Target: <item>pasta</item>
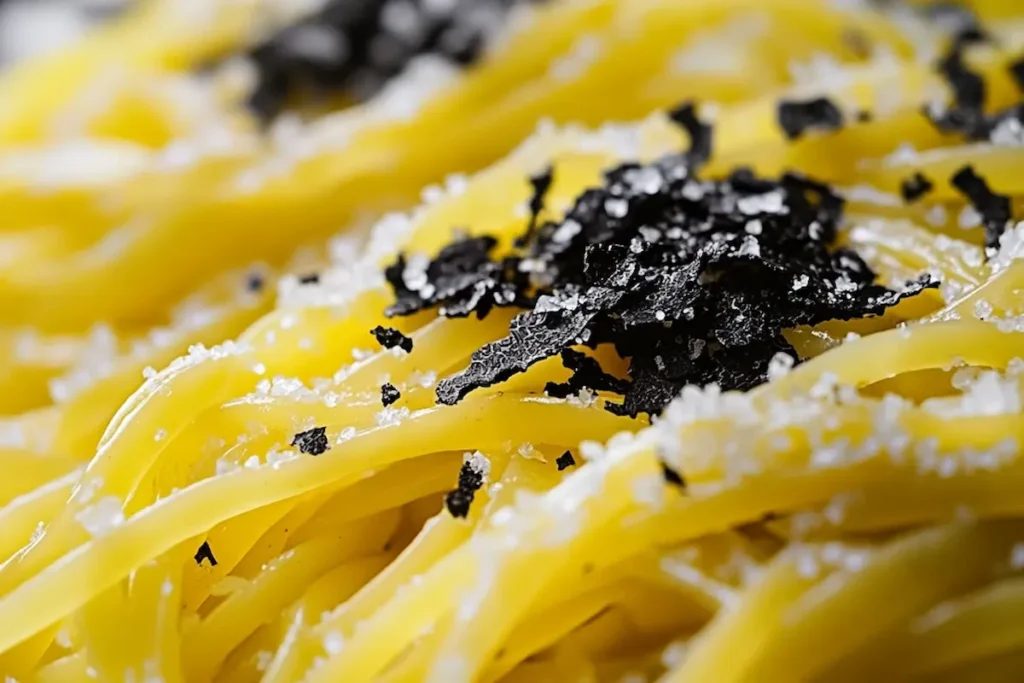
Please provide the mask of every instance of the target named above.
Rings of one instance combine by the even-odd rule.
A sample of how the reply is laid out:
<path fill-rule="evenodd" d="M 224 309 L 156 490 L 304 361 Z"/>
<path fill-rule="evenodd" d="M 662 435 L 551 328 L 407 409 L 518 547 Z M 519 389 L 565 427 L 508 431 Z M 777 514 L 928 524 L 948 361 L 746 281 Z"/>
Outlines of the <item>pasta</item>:
<path fill-rule="evenodd" d="M 1024 656 L 1024 413 L 1024 14 L 1011 3 L 838 3 L 821 0 L 585 0 L 364 3 L 269 0 L 140 1 L 75 45 L 0 73 L 0 193 L 7 209 L 0 239 L 0 674 L 21 682 L 608 681 L 1014 681 Z"/>

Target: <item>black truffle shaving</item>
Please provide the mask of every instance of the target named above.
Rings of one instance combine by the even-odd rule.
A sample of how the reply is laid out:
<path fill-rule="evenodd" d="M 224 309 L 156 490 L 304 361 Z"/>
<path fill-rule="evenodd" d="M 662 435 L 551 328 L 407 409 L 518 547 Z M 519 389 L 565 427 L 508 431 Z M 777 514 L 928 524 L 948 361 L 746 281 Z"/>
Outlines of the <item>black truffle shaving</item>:
<path fill-rule="evenodd" d="M 896 291 L 874 284 L 875 274 L 855 252 L 833 246 L 844 202 L 829 186 L 791 172 L 777 179 L 759 177 L 741 168 L 724 180 L 700 180 L 695 167 L 699 154 L 671 154 L 650 164 L 625 163 L 606 171 L 603 185 L 584 191 L 561 221 L 542 224 L 519 258 L 518 274 L 491 253 L 494 242 L 457 240 L 433 262 L 426 277 L 402 277 L 403 260 L 387 271 L 399 302 L 389 310 L 395 315 L 436 305 L 441 315 L 454 315 L 467 310 L 464 279 L 485 278 L 490 289 L 510 288 L 527 309 L 512 320 L 508 336 L 477 349 L 466 369 L 439 382 L 436 392 L 439 403 L 454 404 L 473 390 L 503 381 L 542 360 L 559 355 L 573 373 L 568 382 L 548 384 L 548 394 L 567 397 L 583 388 L 622 395 L 622 403 L 606 402 L 605 408 L 620 415 L 656 414 L 687 385 L 716 383 L 727 391 L 749 389 L 765 382 L 770 361 L 778 352 L 797 358 L 782 332 L 797 326 L 876 315 L 900 301 L 938 283 L 926 275 Z M 594 347 L 611 343 L 620 356 L 629 360 L 628 381 L 605 373 L 593 358 L 572 347 Z M 420 288 L 414 292 L 407 286 L 410 279 Z M 529 280 L 517 279 L 525 270 Z"/>
<path fill-rule="evenodd" d="M 607 391 L 623 394 L 628 390 L 630 384 L 629 380 L 623 380 L 604 372 L 597 360 L 588 355 L 570 348 L 562 349 L 561 356 L 564 366 L 574 372 L 566 383 L 548 382 L 545 387 L 545 393 L 556 398 L 564 398 L 577 393 L 584 389 L 595 391 Z"/>
<path fill-rule="evenodd" d="M 445 497 L 445 507 L 454 518 L 466 518 L 468 514 L 476 492 L 483 486 L 484 474 L 475 468 L 472 461 L 465 461 L 462 466 L 459 474 L 457 488 L 447 493 Z"/>
<path fill-rule="evenodd" d="M 403 255 L 391 266 L 385 270 L 385 276 L 396 296 L 396 303 L 385 310 L 387 316 L 405 316 L 428 308 L 437 307 L 445 317 L 465 317 L 474 312 L 481 319 L 495 306 L 531 307 L 534 301 L 524 294 L 530 278 L 519 269 L 521 259 L 512 255 L 498 262 L 491 259 L 490 254 L 498 242 L 493 237 L 463 237 L 446 246 L 423 270 L 413 273 Z"/>
<path fill-rule="evenodd" d="M 560 456 L 556 460 L 558 471 L 562 471 L 577 464 L 571 452 L 567 450 Z"/>
<path fill-rule="evenodd" d="M 901 194 L 905 202 L 912 203 L 931 191 L 934 187 L 933 183 L 925 176 L 919 172 L 915 172 L 913 176 L 902 181 L 901 186 Z"/>
<path fill-rule="evenodd" d="M 315 456 L 322 454 L 329 449 L 329 445 L 325 427 L 316 427 L 309 430 L 296 434 L 290 444 L 299 448 L 300 452 Z"/>
<path fill-rule="evenodd" d="M 824 97 L 803 101 L 780 101 L 777 110 L 777 121 L 788 139 L 795 140 L 801 137 L 806 131 L 832 131 L 840 129 L 843 125 L 844 119 L 842 112 L 832 101 Z"/>
<path fill-rule="evenodd" d="M 203 560 L 207 560 L 210 566 L 213 567 L 219 565 L 208 542 L 204 541 L 195 554 L 194 559 L 197 565 L 202 565 Z"/>
<path fill-rule="evenodd" d="M 400 391 L 390 383 L 385 383 L 381 388 L 381 402 L 384 407 L 388 407 L 397 401 L 401 396 Z"/>
<path fill-rule="evenodd" d="M 385 327 L 377 325 L 371 332 L 382 347 L 389 349 L 397 347 L 403 350 L 407 353 L 411 352 L 413 347 L 413 340 L 394 328 Z"/>
<path fill-rule="evenodd" d="M 710 158 L 713 147 L 713 130 L 711 126 L 700 121 L 697 116 L 695 104 L 691 101 L 687 101 L 669 112 L 669 118 L 687 132 L 690 138 L 690 148 L 688 155 L 691 166 L 697 167 L 706 163 Z"/>
<path fill-rule="evenodd" d="M 986 254 L 990 257 L 999 249 L 999 240 L 1011 218 L 1011 203 L 1009 197 L 993 192 L 983 178 L 976 174 L 972 166 L 967 165 L 955 173 L 951 179 L 951 184 L 964 194 L 981 216 L 985 231 Z"/>
<path fill-rule="evenodd" d="M 668 483 L 681 489 L 685 489 L 686 485 L 684 477 L 676 470 L 661 460 L 661 467 L 664 480 Z"/>
<path fill-rule="evenodd" d="M 315 284 L 319 282 L 320 277 L 318 273 L 304 274 L 297 279 L 300 284 Z"/>
<path fill-rule="evenodd" d="M 1024 57 L 1021 58 L 1010 65 L 1009 70 L 1018 88 L 1024 91 Z"/>
<path fill-rule="evenodd" d="M 265 284 L 263 276 L 258 273 L 253 273 L 248 276 L 246 283 L 246 287 L 247 291 L 255 293 L 260 292 Z"/>
<path fill-rule="evenodd" d="M 258 84 L 248 100 L 251 110 L 263 119 L 273 118 L 296 96 L 319 96 L 330 93 L 342 92 L 361 101 L 375 95 L 389 79 L 402 71 L 417 56 L 433 54 L 459 65 L 468 65 L 479 59 L 489 34 L 514 6 L 542 0 L 455 0 L 450 3 L 431 2 L 427 0 L 331 0 L 325 6 L 304 20 L 280 31 L 252 50 L 249 56 L 257 70 Z"/>
<path fill-rule="evenodd" d="M 532 189 L 532 193 L 529 204 L 530 217 L 526 233 L 517 240 L 517 246 L 522 247 L 532 239 L 536 226 L 539 214 L 544 208 L 545 200 L 553 181 L 553 167 L 549 166 L 542 172 L 529 178 Z"/>
<path fill-rule="evenodd" d="M 986 85 L 981 75 L 969 69 L 964 62 L 963 55 L 965 47 L 977 41 L 973 32 L 967 30 L 955 36 L 948 52 L 939 61 L 936 66 L 952 89 L 954 97 L 953 103 L 945 108 L 933 105 L 925 107 L 924 112 L 936 128 L 945 133 L 959 133 L 974 141 L 988 140 L 992 131 L 1005 117 L 1014 115 L 1015 107 L 992 117 L 985 115 L 984 106 L 987 95 Z"/>

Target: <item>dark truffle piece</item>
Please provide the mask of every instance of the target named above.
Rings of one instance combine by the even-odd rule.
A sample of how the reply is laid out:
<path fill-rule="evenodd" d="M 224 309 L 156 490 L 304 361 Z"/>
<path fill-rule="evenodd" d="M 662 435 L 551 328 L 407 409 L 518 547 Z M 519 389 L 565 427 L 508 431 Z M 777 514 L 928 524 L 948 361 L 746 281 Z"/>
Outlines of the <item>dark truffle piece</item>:
<path fill-rule="evenodd" d="M 512 320 L 508 335 L 475 351 L 467 368 L 439 382 L 436 391 L 438 402 L 452 405 L 474 390 L 501 382 L 545 359 L 559 355 L 572 374 L 568 381 L 545 386 L 548 395 L 566 397 L 584 388 L 622 395 L 622 403 L 605 402 L 606 409 L 621 415 L 657 414 L 688 384 L 718 384 L 723 390 L 746 390 L 765 382 L 771 358 L 780 353 L 798 359 L 782 333 L 797 326 L 876 315 L 900 301 L 938 283 L 925 274 L 897 291 L 875 284 L 875 275 L 855 251 L 833 246 L 845 203 L 829 185 L 791 172 L 777 179 L 759 177 L 748 169 L 738 169 L 723 180 L 702 180 L 697 176 L 692 151 L 668 155 L 649 164 L 625 163 L 605 171 L 604 182 L 581 193 L 563 219 L 542 224 L 526 246 L 518 266 L 530 274 L 527 282 L 512 279 L 504 259 L 491 254 L 497 244 L 482 237 L 456 240 L 427 267 L 427 272 L 409 277 L 401 259 L 386 272 L 399 301 L 391 312 L 398 314 L 435 305 L 442 315 L 451 315 L 452 302 L 480 314 L 481 308 L 462 293 L 463 277 L 488 288 L 507 285 L 519 296 L 517 305 L 527 309 Z M 609 343 L 629 363 L 628 380 L 611 376 L 593 357 L 573 347 L 594 347 Z M 449 289 L 443 296 L 421 284 L 432 282 Z M 687 120 L 692 110 L 683 106 L 679 118 Z"/>
<path fill-rule="evenodd" d="M 856 115 L 857 122 L 864 123 L 870 122 L 874 119 L 874 115 L 870 111 L 866 110 L 859 110 Z"/>
<path fill-rule="evenodd" d="M 298 282 L 301 284 L 314 284 L 319 283 L 320 277 L 318 273 L 310 273 L 298 277 Z"/>
<path fill-rule="evenodd" d="M 296 434 L 291 443 L 292 446 L 297 446 L 302 453 L 309 454 L 315 456 L 322 454 L 329 449 L 329 444 L 326 434 L 326 427 L 314 427 L 312 429 Z"/>
<path fill-rule="evenodd" d="M 390 383 L 385 383 L 381 388 L 381 402 L 384 407 L 388 407 L 397 401 L 401 396 L 400 391 Z"/>
<path fill-rule="evenodd" d="M 562 471 L 577 464 L 571 452 L 567 450 L 560 456 L 556 460 L 558 471 Z"/>
<path fill-rule="evenodd" d="M 385 0 L 329 0 L 313 13 L 272 35 L 250 51 L 249 58 L 256 68 L 258 82 L 249 99 L 249 109 L 265 120 L 273 118 L 292 100 L 298 98 L 315 99 L 329 93 L 344 93 L 358 101 L 364 101 L 379 92 L 390 79 L 408 67 L 418 56 L 432 54 L 458 65 L 470 65 L 482 54 L 486 39 L 514 6 L 543 0 L 457 0 L 445 3 L 411 0 L 392 2 Z"/>
<path fill-rule="evenodd" d="M 673 109 L 668 114 L 671 121 L 683 128 L 688 134 L 690 138 L 690 149 L 687 155 L 691 166 L 696 167 L 704 164 L 710 159 L 713 149 L 713 128 L 697 118 L 695 102 L 687 101 Z"/>
<path fill-rule="evenodd" d="M 788 139 L 795 140 L 799 138 L 807 131 L 831 131 L 840 129 L 843 125 L 844 119 L 842 112 L 830 99 L 823 97 L 802 101 L 780 101 L 777 110 L 777 121 Z"/>
<path fill-rule="evenodd" d="M 535 231 L 539 214 L 544 209 L 545 199 L 553 182 L 554 171 L 552 166 L 548 166 L 544 171 L 529 178 L 532 190 L 529 206 L 530 217 L 526 233 L 517 239 L 517 246 L 522 247 L 532 238 Z"/>
<path fill-rule="evenodd" d="M 936 64 L 937 69 L 949 84 L 954 96 L 952 105 L 945 107 L 927 106 L 924 110 L 925 114 L 941 132 L 961 132 L 971 139 L 985 139 L 992 127 L 987 120 L 983 109 L 987 93 L 984 80 L 980 74 L 969 69 L 963 59 L 963 51 L 969 41 L 954 39 L 949 50 Z"/>
<path fill-rule="evenodd" d="M 902 181 L 901 184 L 901 195 L 906 203 L 912 203 L 931 191 L 934 187 L 933 183 L 925 176 L 919 172 L 915 172 L 913 176 Z"/>
<path fill-rule="evenodd" d="M 1016 84 L 1019 89 L 1024 90 L 1024 56 L 1022 58 L 1016 61 L 1009 66 L 1010 73 Z"/>
<path fill-rule="evenodd" d="M 440 315 L 447 317 L 466 317 L 474 312 L 480 320 L 495 306 L 529 307 L 533 301 L 525 294 L 530 280 L 520 269 L 520 258 L 508 257 L 500 261 L 491 260 L 490 254 L 498 242 L 491 236 L 459 238 L 445 247 L 420 271 L 413 273 L 404 256 L 400 254 L 395 262 L 385 270 L 385 277 L 395 294 L 396 302 L 385 310 L 386 316 L 405 316 L 428 308 L 437 307 Z"/>
<path fill-rule="evenodd" d="M 1011 219 L 1011 203 L 1009 197 L 993 192 L 983 178 L 976 174 L 972 166 L 968 164 L 956 172 L 951 179 L 951 184 L 964 194 L 981 216 L 985 230 L 985 243 L 987 256 L 991 257 L 999 249 L 999 240 Z"/>
<path fill-rule="evenodd" d="M 463 464 L 459 472 L 457 488 L 447 493 L 445 497 L 445 507 L 454 518 L 466 518 L 468 514 L 476 492 L 483 486 L 484 478 L 484 473 L 475 467 L 475 460 L 467 459 Z"/>
<path fill-rule="evenodd" d="M 568 382 L 560 383 L 548 382 L 545 387 L 545 393 L 556 398 L 566 398 L 584 389 L 589 389 L 593 391 L 609 391 L 624 394 L 628 389 L 630 384 L 628 380 L 623 380 L 604 372 L 597 360 L 581 352 L 570 349 L 565 349 L 561 351 L 562 364 L 573 372 Z"/>
<path fill-rule="evenodd" d="M 246 287 L 247 291 L 254 293 L 260 292 L 263 288 L 265 284 L 263 276 L 258 273 L 251 273 L 246 280 Z"/>
<path fill-rule="evenodd" d="M 213 567 L 219 565 L 208 542 L 204 541 L 195 554 L 194 559 L 197 565 L 202 565 L 203 560 L 207 560 L 210 566 Z"/>
<path fill-rule="evenodd" d="M 381 346 L 387 349 L 398 347 L 402 349 L 407 353 L 411 352 L 413 347 L 413 340 L 394 328 L 379 326 L 370 331 Z"/>
<path fill-rule="evenodd" d="M 685 480 L 681 474 L 663 461 L 660 462 L 664 480 L 668 483 L 681 489 L 685 489 L 686 485 Z"/>

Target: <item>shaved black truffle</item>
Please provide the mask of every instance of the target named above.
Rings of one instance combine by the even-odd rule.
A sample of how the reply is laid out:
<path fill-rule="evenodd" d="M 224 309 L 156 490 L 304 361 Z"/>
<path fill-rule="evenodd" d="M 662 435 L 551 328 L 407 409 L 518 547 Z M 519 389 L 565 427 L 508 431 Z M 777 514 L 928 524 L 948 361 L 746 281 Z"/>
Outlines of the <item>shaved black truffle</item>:
<path fill-rule="evenodd" d="M 298 277 L 298 282 L 301 284 L 315 284 L 319 282 L 320 277 L 318 273 L 310 273 Z"/>
<path fill-rule="evenodd" d="M 690 138 L 690 148 L 688 155 L 691 166 L 698 166 L 707 162 L 711 156 L 713 149 L 713 129 L 710 125 L 703 122 L 698 119 L 694 102 L 688 101 L 669 111 L 669 119 L 687 131 Z"/>
<path fill-rule="evenodd" d="M 931 191 L 934 186 L 930 180 L 920 172 L 915 172 L 913 176 L 902 181 L 901 186 L 901 194 L 905 202 L 912 203 Z"/>
<path fill-rule="evenodd" d="M 660 462 L 664 480 L 668 483 L 681 489 L 685 489 L 686 484 L 684 478 L 678 471 L 671 467 L 663 461 Z"/>
<path fill-rule="evenodd" d="M 987 120 L 984 109 L 987 92 L 984 80 L 980 74 L 968 68 L 963 59 L 963 52 L 966 45 L 971 44 L 969 40 L 954 39 L 948 51 L 936 64 L 936 68 L 945 79 L 953 92 L 953 103 L 946 107 L 933 104 L 925 108 L 925 113 L 936 127 L 943 132 L 959 132 L 974 140 L 987 139 L 993 124 Z"/>
<path fill-rule="evenodd" d="M 577 464 L 571 452 L 567 450 L 555 460 L 559 472 Z"/>
<path fill-rule="evenodd" d="M 425 0 L 329 0 L 320 9 L 269 37 L 250 51 L 248 56 L 257 71 L 257 84 L 249 99 L 249 108 L 264 120 L 275 117 L 289 101 L 301 96 L 313 100 L 326 94 L 340 92 L 361 102 L 378 93 L 390 79 L 404 70 L 420 55 L 434 55 L 458 65 L 470 65 L 481 55 L 486 39 L 514 6 L 543 0 L 457 0 L 447 3 Z"/>
<path fill-rule="evenodd" d="M 195 554 L 194 559 L 197 565 L 202 565 L 203 560 L 207 560 L 210 566 L 213 567 L 219 565 L 208 542 L 204 541 Z"/>
<path fill-rule="evenodd" d="M 489 255 L 498 242 L 491 236 L 459 238 L 445 247 L 420 270 L 414 270 L 403 254 L 385 270 L 385 277 L 395 294 L 396 302 L 384 311 L 387 316 L 404 316 L 429 308 L 438 307 L 440 313 L 447 317 L 465 317 L 474 313 L 481 319 L 495 306 L 529 307 L 533 302 L 525 293 L 529 278 L 519 268 L 521 259 L 512 255 L 496 262 Z"/>
<path fill-rule="evenodd" d="M 843 113 L 829 98 L 821 97 L 804 101 L 782 101 L 778 104 L 777 113 L 777 121 L 788 139 L 795 140 L 799 138 L 807 131 L 831 131 L 840 129 L 844 122 Z"/>
<path fill-rule="evenodd" d="M 869 122 L 873 120 L 873 115 L 870 111 L 866 110 L 859 110 L 856 115 L 856 120 L 861 123 Z"/>
<path fill-rule="evenodd" d="M 381 388 L 381 402 L 384 407 L 388 407 L 397 401 L 401 396 L 400 391 L 390 383 L 385 383 Z"/>
<path fill-rule="evenodd" d="M 1024 57 L 1021 58 L 1010 65 L 1009 70 L 1018 88 L 1024 91 Z"/>
<path fill-rule="evenodd" d="M 403 350 L 407 353 L 411 352 L 413 347 L 413 340 L 394 328 L 379 326 L 370 331 L 382 347 L 389 349 L 397 347 Z"/>
<path fill-rule="evenodd" d="M 545 222 L 515 256 L 519 267 L 515 272 L 505 266 L 510 257 L 491 254 L 497 244 L 482 237 L 457 240 L 427 266 L 427 273 L 410 276 L 401 260 L 386 272 L 399 302 L 388 311 L 398 315 L 435 305 L 442 316 L 481 310 L 479 303 L 487 292 L 510 288 L 523 311 L 511 321 L 508 335 L 473 352 L 469 366 L 437 384 L 437 402 L 453 405 L 473 390 L 499 383 L 545 359 L 559 356 L 572 373 L 567 382 L 546 384 L 548 395 L 567 398 L 585 388 L 621 396 L 621 402 L 605 400 L 605 408 L 620 415 L 658 414 L 687 384 L 717 384 L 725 390 L 747 390 L 766 381 L 769 364 L 778 353 L 798 359 L 782 332 L 798 326 L 874 315 L 938 282 L 926 274 L 894 291 L 875 283 L 875 275 L 857 252 L 833 246 L 843 211 L 843 199 L 828 185 L 791 172 L 779 178 L 760 178 L 748 169 L 738 169 L 723 180 L 702 180 L 696 175 L 701 155 L 688 150 L 646 164 L 625 163 L 606 171 L 603 183 L 582 192 L 562 220 Z M 628 380 L 611 375 L 579 347 L 593 348 L 608 343 L 629 363 Z M 467 282 L 486 283 L 479 297 L 467 304 Z M 434 282 L 443 295 L 422 284 Z"/>
<path fill-rule="evenodd" d="M 316 427 L 309 430 L 296 434 L 290 444 L 299 448 L 300 452 L 316 456 L 321 454 L 328 450 L 329 446 L 325 427 Z"/>
<path fill-rule="evenodd" d="M 248 276 L 246 283 L 246 289 L 250 292 L 255 293 L 261 291 L 265 283 L 264 282 L 263 276 L 258 273 L 253 273 Z"/>
<path fill-rule="evenodd" d="M 581 352 L 570 349 L 565 349 L 561 351 L 562 364 L 573 372 L 568 382 L 560 383 L 548 382 L 545 387 L 545 392 L 550 396 L 558 398 L 564 398 L 577 393 L 584 389 L 595 391 L 607 391 L 619 393 L 625 393 L 629 387 L 629 381 L 620 379 L 603 371 L 597 360 Z"/>
<path fill-rule="evenodd" d="M 553 182 L 553 167 L 549 166 L 543 171 L 529 178 L 532 189 L 532 193 L 529 203 L 530 216 L 526 233 L 517 240 L 517 246 L 524 246 L 533 236 L 539 215 L 544 207 L 546 196 Z"/>
<path fill-rule="evenodd" d="M 999 239 L 1004 232 L 1011 217 L 1011 203 L 1009 197 L 993 192 L 983 178 L 976 174 L 972 166 L 967 165 L 955 173 L 951 179 L 951 184 L 964 194 L 981 216 L 985 231 L 985 239 L 986 253 L 991 257 L 999 247 Z"/>
<path fill-rule="evenodd" d="M 475 467 L 474 461 L 470 459 L 464 462 L 459 473 L 457 488 L 447 493 L 445 497 L 445 507 L 454 518 L 466 518 L 468 514 L 476 492 L 482 487 L 484 479 L 484 473 Z"/>

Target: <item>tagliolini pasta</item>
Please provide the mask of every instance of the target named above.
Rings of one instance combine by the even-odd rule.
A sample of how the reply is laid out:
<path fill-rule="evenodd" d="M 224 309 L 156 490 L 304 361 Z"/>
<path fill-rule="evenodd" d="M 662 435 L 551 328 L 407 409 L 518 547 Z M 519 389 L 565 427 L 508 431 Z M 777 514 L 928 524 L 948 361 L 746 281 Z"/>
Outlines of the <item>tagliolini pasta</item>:
<path fill-rule="evenodd" d="M 1024 381 L 1024 224 L 1020 218 L 1024 27 L 1002 3 L 975 2 L 961 11 L 918 5 L 837 7 L 823 2 L 716 0 L 684 3 L 550 0 L 478 62 L 395 115 L 394 89 L 334 114 L 289 102 L 269 141 L 239 107 L 239 93 L 210 95 L 204 114 L 176 120 L 161 97 L 130 107 L 143 82 L 195 84 L 187 69 L 253 42 L 238 22 L 274 5 L 273 28 L 295 20 L 295 3 L 211 3 L 208 25 L 166 23 L 175 5 L 155 3 L 72 51 L 7 75 L 10 109 L 0 121 L 7 214 L 0 296 L 11 353 L 0 379 L 9 390 L 0 448 L 0 672 L 17 681 L 712 681 L 1015 681 L 1024 662 L 1021 385 Z M 71 138 L 38 124 L 82 111 L 32 74 L 73 82 L 124 62 L 112 99 Z M 413 198 L 421 185 L 458 170 L 411 211 L 380 217 L 366 239 L 318 244 L 341 226 Z M 61 159 L 98 166 L 47 175 Z M 267 284 L 286 269 L 274 302 Z"/>

